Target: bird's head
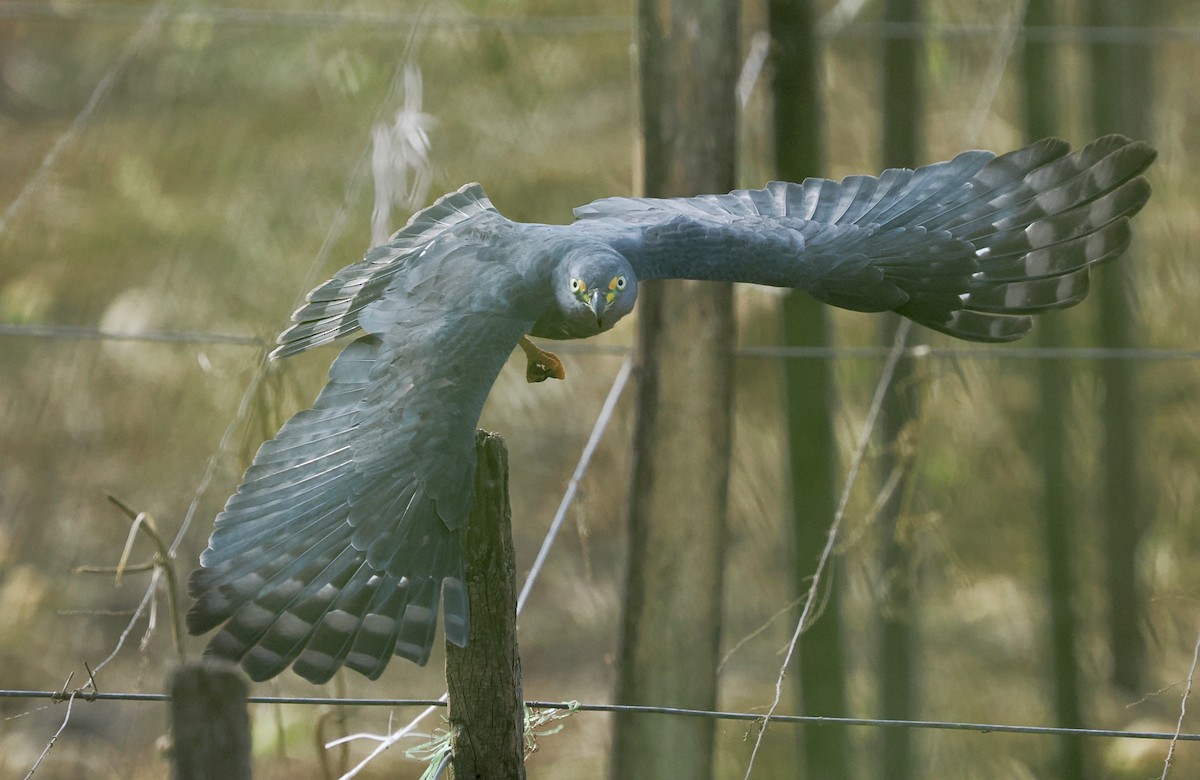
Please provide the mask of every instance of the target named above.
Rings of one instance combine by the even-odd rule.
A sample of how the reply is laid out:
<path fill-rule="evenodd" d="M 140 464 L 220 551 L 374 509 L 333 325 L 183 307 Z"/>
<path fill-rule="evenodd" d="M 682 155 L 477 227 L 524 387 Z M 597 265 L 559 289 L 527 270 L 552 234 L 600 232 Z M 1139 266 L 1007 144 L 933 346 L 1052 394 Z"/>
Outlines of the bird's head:
<path fill-rule="evenodd" d="M 590 247 L 571 251 L 558 267 L 554 279 L 556 298 L 561 315 L 572 335 L 584 336 L 606 331 L 632 310 L 636 299 L 637 280 L 628 262 L 622 255 L 607 247 Z"/>

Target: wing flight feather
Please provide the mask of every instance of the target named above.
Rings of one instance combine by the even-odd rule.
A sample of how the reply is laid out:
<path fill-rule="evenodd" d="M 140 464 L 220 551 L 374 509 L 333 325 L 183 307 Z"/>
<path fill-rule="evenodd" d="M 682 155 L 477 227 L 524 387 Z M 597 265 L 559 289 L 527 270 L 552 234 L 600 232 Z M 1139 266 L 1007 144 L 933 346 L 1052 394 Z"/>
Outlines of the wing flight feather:
<path fill-rule="evenodd" d="M 514 311 L 516 277 L 501 264 L 490 262 L 490 245 L 461 232 L 463 222 L 486 212 L 482 192 L 466 188 L 410 222 L 409 229 L 429 238 L 416 256 L 393 256 L 403 273 L 381 264 L 379 253 L 320 289 L 296 315 L 299 324 L 281 339 L 283 355 L 347 332 L 366 330 L 332 362 L 328 383 L 311 408 L 298 413 L 259 449 L 240 486 L 217 517 L 210 543 L 188 585 L 195 602 L 187 617 L 190 632 L 202 633 L 222 625 L 208 651 L 240 662 L 253 680 L 268 679 L 289 666 L 312 682 L 326 682 L 341 665 L 378 678 L 393 653 L 423 664 L 429 657 L 441 608 L 448 640 L 465 645 L 468 627 L 462 542 L 474 479 L 474 428 L 487 395 L 504 362 L 537 316 Z M 444 304 L 449 294 L 469 317 Z"/>
<path fill-rule="evenodd" d="M 1087 292 L 1087 267 L 1117 257 L 1130 243 L 1128 219 L 1143 207 L 1151 191 L 1142 174 L 1156 157 L 1148 145 L 1111 134 L 1072 153 L 1065 142 L 1050 138 L 1001 156 L 983 151 L 964 152 L 951 160 L 914 169 L 889 169 L 877 177 L 851 176 L 840 182 L 811 178 L 800 184 L 773 182 L 765 188 L 697 198 L 607 198 L 575 210 L 582 230 L 611 231 L 614 245 L 630 259 L 640 279 L 681 278 L 739 281 L 799 288 L 827 303 L 861 311 L 894 310 L 931 328 L 970 340 L 1003 341 L 1019 338 L 1032 326 L 1028 313 L 1075 305 Z"/>

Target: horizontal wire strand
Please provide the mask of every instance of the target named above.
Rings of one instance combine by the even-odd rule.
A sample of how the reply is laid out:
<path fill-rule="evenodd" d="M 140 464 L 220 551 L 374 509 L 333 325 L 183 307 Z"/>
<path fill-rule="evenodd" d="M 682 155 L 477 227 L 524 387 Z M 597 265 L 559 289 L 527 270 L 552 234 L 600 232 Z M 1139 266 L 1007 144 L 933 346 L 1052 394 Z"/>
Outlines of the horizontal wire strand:
<path fill-rule="evenodd" d="M 905 349 L 901 356 L 910 358 L 965 359 L 1010 359 L 1031 360 L 1054 359 L 1164 361 L 1200 361 L 1200 349 L 1177 348 L 1027 347 L 1004 345 L 972 347 L 936 347 L 922 345 Z M 131 332 L 112 331 L 90 326 L 20 323 L 0 323 L 0 337 L 58 340 L 96 340 L 126 342 L 172 343 L 263 348 L 273 345 L 273 339 L 243 334 L 184 330 Z M 891 349 L 880 346 L 848 347 L 755 345 L 735 348 L 735 356 L 743 358 L 786 359 L 885 359 Z M 555 345 L 555 351 L 563 354 L 584 355 L 588 354 L 626 356 L 632 353 L 632 347 L 592 343 L 562 342 Z"/>
<path fill-rule="evenodd" d="M 1056 727 L 958 721 L 885 719 L 782 714 L 771 715 L 771 723 L 816 724 L 848 726 L 972 731 L 984 733 L 1010 733 L 1040 735 L 1066 735 L 1129 739 L 1170 740 L 1200 742 L 1200 733 L 1185 733 Z M 615 712 L 755 722 L 763 720 L 764 714 L 746 712 L 694 709 L 657 706 L 527 700 L 524 705 L 537 709 L 589 712 Z M 248 696 L 247 701 L 254 704 L 386 707 L 445 707 L 446 701 L 432 698 L 390 699 L 335 697 Z M 84 701 L 169 702 L 168 694 L 155 693 L 77 693 L 74 699 Z M 65 701 L 72 696 L 59 691 L 24 690 L 0 690 L 0 698 L 49 699 L 55 701 Z"/>
<path fill-rule="evenodd" d="M 420 23 L 433 28 L 480 30 L 500 29 L 537 34 L 582 34 L 631 31 L 635 25 L 632 15 L 550 15 L 535 17 L 480 16 L 471 14 L 426 16 L 401 12 L 324 11 L 301 9 L 226 7 L 222 8 L 180 8 L 171 10 L 171 18 L 182 21 L 196 21 L 227 26 L 326 29 L 336 30 L 351 27 L 368 27 L 377 32 L 406 30 Z M 1200 27 L 1186 25 L 1133 27 L 1077 25 L 1054 25 L 1023 28 L 1020 33 L 1025 40 L 1043 42 L 1109 43 L 1157 43 L 1173 40 L 1188 42 L 1200 41 Z M 991 38 L 1009 27 L 998 23 L 926 23 L 863 21 L 818 30 L 821 37 L 833 40 L 842 38 L 875 39 L 964 39 Z M 89 4 L 67 4 L 36 2 L 0 2 L 0 18 L 44 17 L 52 20 L 127 22 L 140 20 L 148 13 L 144 5 L 113 3 Z"/>

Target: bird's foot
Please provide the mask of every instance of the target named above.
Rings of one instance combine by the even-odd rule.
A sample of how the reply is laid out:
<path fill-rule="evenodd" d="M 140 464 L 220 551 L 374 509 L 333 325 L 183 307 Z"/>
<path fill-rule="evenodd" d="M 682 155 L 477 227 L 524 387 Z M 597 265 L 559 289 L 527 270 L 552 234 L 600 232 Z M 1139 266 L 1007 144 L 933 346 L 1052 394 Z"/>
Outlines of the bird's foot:
<path fill-rule="evenodd" d="M 531 342 L 528 337 L 522 336 L 519 343 L 527 358 L 526 380 L 530 383 L 541 382 L 549 378 L 565 379 L 565 370 L 562 362 L 555 354 L 541 349 Z"/>

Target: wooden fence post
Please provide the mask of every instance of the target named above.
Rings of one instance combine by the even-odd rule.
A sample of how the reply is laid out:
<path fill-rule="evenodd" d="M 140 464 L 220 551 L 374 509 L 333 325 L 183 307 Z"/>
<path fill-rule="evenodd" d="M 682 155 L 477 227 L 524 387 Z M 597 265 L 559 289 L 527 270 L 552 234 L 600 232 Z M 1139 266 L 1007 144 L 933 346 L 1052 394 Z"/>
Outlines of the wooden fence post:
<path fill-rule="evenodd" d="M 446 670 L 452 752 L 451 764 L 455 780 L 524 778 L 524 713 L 516 635 L 516 606 L 517 594 L 507 479 L 508 475 L 507 451 L 501 436 L 478 430 L 476 437 L 477 466 L 474 501 L 466 541 L 468 602 L 470 611 L 469 645 L 462 649 L 447 642 Z"/>
<path fill-rule="evenodd" d="M 172 780 L 251 780 L 250 730 L 246 699 L 248 690 L 246 680 L 231 663 L 207 658 L 200 661 L 190 661 L 174 669 L 169 676 L 171 749 L 170 754 Z"/>

